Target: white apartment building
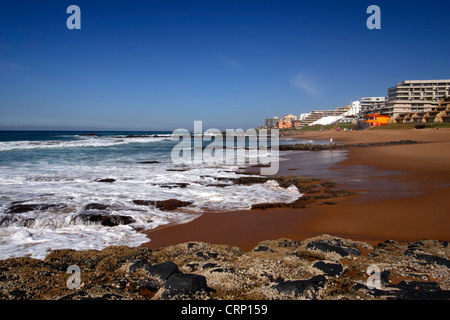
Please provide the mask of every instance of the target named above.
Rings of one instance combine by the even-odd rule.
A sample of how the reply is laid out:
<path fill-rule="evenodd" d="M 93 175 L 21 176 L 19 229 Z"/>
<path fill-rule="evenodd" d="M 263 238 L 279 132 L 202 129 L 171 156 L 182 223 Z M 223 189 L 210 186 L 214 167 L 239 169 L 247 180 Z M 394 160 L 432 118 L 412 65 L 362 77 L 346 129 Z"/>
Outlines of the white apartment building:
<path fill-rule="evenodd" d="M 268 128 L 275 127 L 276 127 L 277 123 L 280 121 L 279 117 L 272 117 L 274 118 L 269 118 L 265 119 L 265 127 L 270 127 Z"/>
<path fill-rule="evenodd" d="M 283 116 L 281 120 L 282 121 L 290 122 L 296 120 L 297 120 L 297 116 L 296 116 L 292 114 L 287 114 Z"/>
<path fill-rule="evenodd" d="M 450 96 L 450 79 L 445 79 L 441 80 L 407 80 L 397 83 L 397 85 L 388 89 L 388 100 L 386 101 L 386 105 L 383 109 L 383 113 L 395 117 L 402 113 L 427 111 L 437 106 L 440 100 L 446 96 Z"/>
<path fill-rule="evenodd" d="M 385 97 L 362 97 L 360 100 L 360 111 L 362 115 L 367 115 L 375 113 L 382 113 L 385 107 L 386 99 Z"/>
<path fill-rule="evenodd" d="M 351 104 L 348 116 L 358 116 L 361 110 L 361 104 L 359 100 L 357 101 L 353 101 Z"/>

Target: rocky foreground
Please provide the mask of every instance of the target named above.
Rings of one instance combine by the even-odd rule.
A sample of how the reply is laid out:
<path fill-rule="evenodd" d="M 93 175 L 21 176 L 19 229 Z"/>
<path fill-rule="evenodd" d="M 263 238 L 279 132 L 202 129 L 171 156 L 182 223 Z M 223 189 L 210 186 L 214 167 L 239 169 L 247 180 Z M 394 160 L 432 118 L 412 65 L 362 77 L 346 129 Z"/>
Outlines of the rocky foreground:
<path fill-rule="evenodd" d="M 388 240 L 374 247 L 366 243 L 323 235 L 302 241 L 283 239 L 261 242 L 250 252 L 244 252 L 236 247 L 195 242 L 190 242 L 155 250 L 145 248 L 109 247 L 99 251 L 54 250 L 44 260 L 39 260 L 25 257 L 0 260 L 0 299 L 217 299 L 450 299 L 450 249 L 449 242 L 429 240 L 408 243 Z M 67 273 L 69 266 L 77 266 L 80 271 L 78 285 L 75 279 L 76 274 Z M 368 270 L 380 272 L 369 276 Z M 69 289 L 75 285 L 80 288 Z M 377 285 L 378 278 L 382 283 Z"/>

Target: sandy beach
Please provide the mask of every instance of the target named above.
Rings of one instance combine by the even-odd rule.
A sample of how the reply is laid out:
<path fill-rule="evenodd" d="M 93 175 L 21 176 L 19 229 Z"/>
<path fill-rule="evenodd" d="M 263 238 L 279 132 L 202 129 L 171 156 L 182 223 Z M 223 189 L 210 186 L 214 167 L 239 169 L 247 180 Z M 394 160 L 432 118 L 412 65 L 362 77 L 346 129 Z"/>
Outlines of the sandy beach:
<path fill-rule="evenodd" d="M 397 141 L 408 139 L 421 142 L 417 144 L 351 148 L 347 152 L 346 158 L 316 172 L 320 172 L 330 179 L 319 178 L 337 183 L 336 189 L 355 190 L 360 195 L 337 199 L 338 204 L 328 205 L 315 205 L 306 208 L 290 209 L 283 208 L 215 213 L 206 213 L 188 224 L 170 225 L 146 232 L 151 241 L 142 246 L 150 248 L 158 248 L 188 241 L 199 241 L 237 246 L 247 251 L 263 240 L 271 240 L 285 237 L 296 240 L 301 240 L 325 233 L 376 244 L 387 239 L 411 241 L 426 239 L 450 240 L 450 219 L 447 201 L 450 189 L 450 129 L 442 128 L 438 130 L 427 129 L 371 130 L 349 132 L 351 133 L 331 131 L 298 134 L 298 138 L 322 140 L 333 137 L 334 141 L 346 144 Z M 287 155 L 289 160 L 280 162 L 280 174 L 295 175 L 302 171 L 302 164 L 299 160 L 299 153 L 293 152 Z"/>

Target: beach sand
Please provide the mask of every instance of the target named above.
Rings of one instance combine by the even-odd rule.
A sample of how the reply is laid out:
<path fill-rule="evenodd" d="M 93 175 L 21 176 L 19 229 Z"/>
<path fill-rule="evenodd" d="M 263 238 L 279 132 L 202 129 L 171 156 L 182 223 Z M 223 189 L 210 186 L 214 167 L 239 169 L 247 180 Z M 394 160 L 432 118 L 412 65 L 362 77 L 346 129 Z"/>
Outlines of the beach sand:
<path fill-rule="evenodd" d="M 206 213 L 189 223 L 166 226 L 145 232 L 151 240 L 142 246 L 150 248 L 158 248 L 188 241 L 196 241 L 237 246 L 248 252 L 261 241 L 282 238 L 301 240 L 322 234 L 328 234 L 376 244 L 389 239 L 411 241 L 426 239 L 434 239 L 450 241 L 450 213 L 448 202 L 450 191 L 450 129 L 442 128 L 438 130 L 431 129 L 369 130 L 346 133 L 333 131 L 299 134 L 298 138 L 323 140 L 333 136 L 334 141 L 347 144 L 409 140 L 414 140 L 422 143 L 418 144 L 352 148 L 347 153 L 347 157 L 343 162 L 340 156 L 337 161 L 313 172 L 320 172 L 323 179 L 337 182 L 336 189 L 355 190 L 361 195 L 338 199 L 338 205 L 316 205 L 300 209 L 282 209 L 250 210 L 216 213 Z M 289 160 L 280 162 L 280 175 L 305 173 L 301 161 L 302 153 L 293 152 L 287 155 Z"/>

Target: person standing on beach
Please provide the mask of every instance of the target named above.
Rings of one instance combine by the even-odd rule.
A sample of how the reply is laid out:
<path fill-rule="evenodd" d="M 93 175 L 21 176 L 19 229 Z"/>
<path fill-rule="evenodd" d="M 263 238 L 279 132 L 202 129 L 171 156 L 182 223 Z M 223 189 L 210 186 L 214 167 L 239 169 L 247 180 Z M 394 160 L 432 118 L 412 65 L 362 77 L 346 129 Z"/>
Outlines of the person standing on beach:
<path fill-rule="evenodd" d="M 331 147 L 333 143 L 333 139 L 331 136 L 330 138 L 330 145 Z"/>

